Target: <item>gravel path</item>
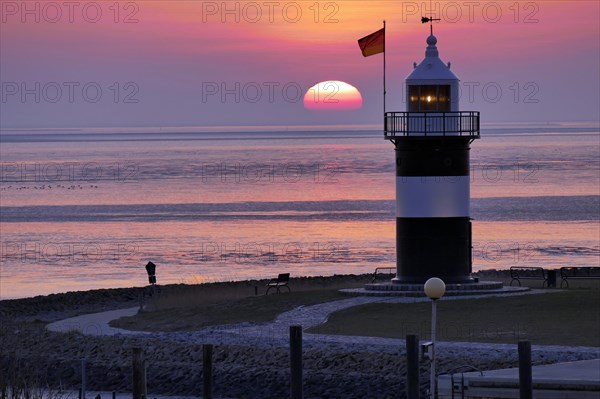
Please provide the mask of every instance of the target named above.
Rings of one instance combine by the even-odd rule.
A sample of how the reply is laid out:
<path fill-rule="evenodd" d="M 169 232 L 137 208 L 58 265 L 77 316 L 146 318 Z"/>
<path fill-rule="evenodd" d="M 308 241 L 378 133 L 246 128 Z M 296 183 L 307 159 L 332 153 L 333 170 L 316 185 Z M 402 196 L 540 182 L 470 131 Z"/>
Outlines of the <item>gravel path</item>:
<path fill-rule="evenodd" d="M 244 345 L 260 347 L 287 347 L 289 343 L 289 326 L 300 324 L 305 329 L 318 326 L 326 321 L 330 314 L 339 310 L 370 303 L 411 303 L 428 301 L 428 298 L 402 297 L 374 297 L 359 296 L 346 299 L 328 302 L 310 306 L 301 306 L 278 316 L 274 321 L 266 323 L 243 323 L 213 326 L 207 327 L 197 331 L 183 332 L 167 332 L 151 333 L 125 330 L 111 327 L 108 323 L 115 319 L 136 314 L 138 307 L 85 315 L 66 319 L 47 325 L 48 330 L 58 332 L 77 330 L 86 335 L 104 336 L 121 335 L 134 336 L 179 342 L 210 342 L 217 345 Z M 334 347 L 365 351 L 382 351 L 394 352 L 405 345 L 403 339 L 353 336 L 314 334 L 304 333 L 305 346 L 309 349 L 326 349 Z M 467 342 L 438 342 L 436 346 L 440 349 L 457 350 L 478 350 L 515 351 L 515 345 L 509 344 L 475 343 Z M 559 352 L 567 350 L 576 353 L 600 353 L 599 348 L 534 345 L 533 349 L 548 352 Z M 530 290 L 511 294 L 518 295 L 550 294 L 559 291 L 537 290 Z M 446 297 L 441 300 L 461 300 L 479 298 L 485 295 L 477 295 L 466 297 Z"/>
<path fill-rule="evenodd" d="M 132 308 L 121 309 L 83 315 L 62 320 L 48 324 L 47 329 L 53 332 L 63 332 L 78 331 L 85 335 L 101 336 L 124 335 L 143 335 L 148 334 L 145 332 L 133 331 L 111 327 L 109 324 L 110 321 L 124 317 L 133 316 L 137 314 L 139 307 L 130 307 Z"/>

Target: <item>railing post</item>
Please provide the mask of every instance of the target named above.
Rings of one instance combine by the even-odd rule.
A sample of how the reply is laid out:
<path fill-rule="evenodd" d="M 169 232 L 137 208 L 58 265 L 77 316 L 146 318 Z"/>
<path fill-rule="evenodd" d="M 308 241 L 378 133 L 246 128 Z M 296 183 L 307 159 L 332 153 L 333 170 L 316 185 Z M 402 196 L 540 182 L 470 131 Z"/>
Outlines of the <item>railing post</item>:
<path fill-rule="evenodd" d="M 469 120 L 469 124 L 468 122 L 469 130 L 471 132 L 473 132 L 473 125 L 474 121 L 473 116 L 470 112 L 468 116 Z"/>
<path fill-rule="evenodd" d="M 384 136 L 387 136 L 388 129 L 387 128 L 387 115 L 388 114 L 384 113 Z"/>
<path fill-rule="evenodd" d="M 470 127 L 470 131 L 472 132 L 474 131 L 474 127 L 473 125 L 475 121 L 476 123 L 476 119 L 474 119 L 475 114 L 471 114 L 473 115 L 469 115 L 469 119 L 470 119 L 469 123 Z"/>
<path fill-rule="evenodd" d="M 470 112 L 468 116 L 469 120 L 469 124 L 468 122 L 469 130 L 471 132 L 473 132 L 473 123 L 474 121 L 473 116 Z"/>
<path fill-rule="evenodd" d="M 446 122 L 445 124 L 446 118 L 446 113 L 444 112 L 442 113 L 443 129 L 443 135 L 446 136 Z"/>

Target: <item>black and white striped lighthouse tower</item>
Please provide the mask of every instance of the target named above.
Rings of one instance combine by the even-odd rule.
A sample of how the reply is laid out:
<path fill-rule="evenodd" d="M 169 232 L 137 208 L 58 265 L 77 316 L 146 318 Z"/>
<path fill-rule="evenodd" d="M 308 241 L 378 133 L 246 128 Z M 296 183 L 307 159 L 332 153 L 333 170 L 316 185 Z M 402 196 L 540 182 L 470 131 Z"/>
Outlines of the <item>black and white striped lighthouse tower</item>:
<path fill-rule="evenodd" d="M 450 68 L 450 63 L 446 64 L 438 57 L 437 38 L 432 33 L 427 39 L 427 47 L 424 60 L 418 65 L 414 63 L 414 69 L 406 79 L 407 112 L 387 112 L 384 117 L 385 137 L 394 144 L 396 157 L 396 218 L 397 274 L 391 283 L 410 284 L 421 284 L 431 277 L 438 277 L 450 284 L 461 284 L 473 282 L 470 276 L 472 269 L 472 234 L 469 207 L 470 198 L 469 163 L 470 144 L 479 137 L 479 111 L 459 111 L 459 80 Z"/>

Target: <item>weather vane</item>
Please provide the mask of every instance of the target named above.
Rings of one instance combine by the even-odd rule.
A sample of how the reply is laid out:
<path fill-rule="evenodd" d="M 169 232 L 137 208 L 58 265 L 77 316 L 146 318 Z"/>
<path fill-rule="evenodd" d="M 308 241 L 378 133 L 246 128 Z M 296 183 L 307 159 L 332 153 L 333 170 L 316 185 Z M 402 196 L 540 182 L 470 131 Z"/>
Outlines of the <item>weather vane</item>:
<path fill-rule="evenodd" d="M 433 18 L 433 11 L 432 4 L 432 0 L 430 0 L 430 16 L 428 17 L 423 17 L 422 16 L 421 21 L 423 24 L 429 22 L 430 24 L 430 33 L 433 37 L 433 21 L 438 21 L 442 20 L 439 18 Z"/>
<path fill-rule="evenodd" d="M 422 17 L 421 20 L 422 23 L 425 23 L 430 22 L 430 32 L 432 36 L 433 34 L 433 21 L 438 21 L 442 20 L 440 18 Z"/>

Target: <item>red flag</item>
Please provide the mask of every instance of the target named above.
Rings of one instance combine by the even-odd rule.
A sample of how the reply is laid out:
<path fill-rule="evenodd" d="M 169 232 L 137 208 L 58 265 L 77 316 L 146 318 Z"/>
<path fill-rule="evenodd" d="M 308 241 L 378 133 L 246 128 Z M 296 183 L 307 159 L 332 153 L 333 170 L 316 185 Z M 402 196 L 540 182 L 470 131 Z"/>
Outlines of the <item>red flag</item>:
<path fill-rule="evenodd" d="M 366 57 L 380 53 L 385 52 L 385 27 L 375 32 L 358 40 L 358 44 L 361 50 L 364 57 Z"/>

